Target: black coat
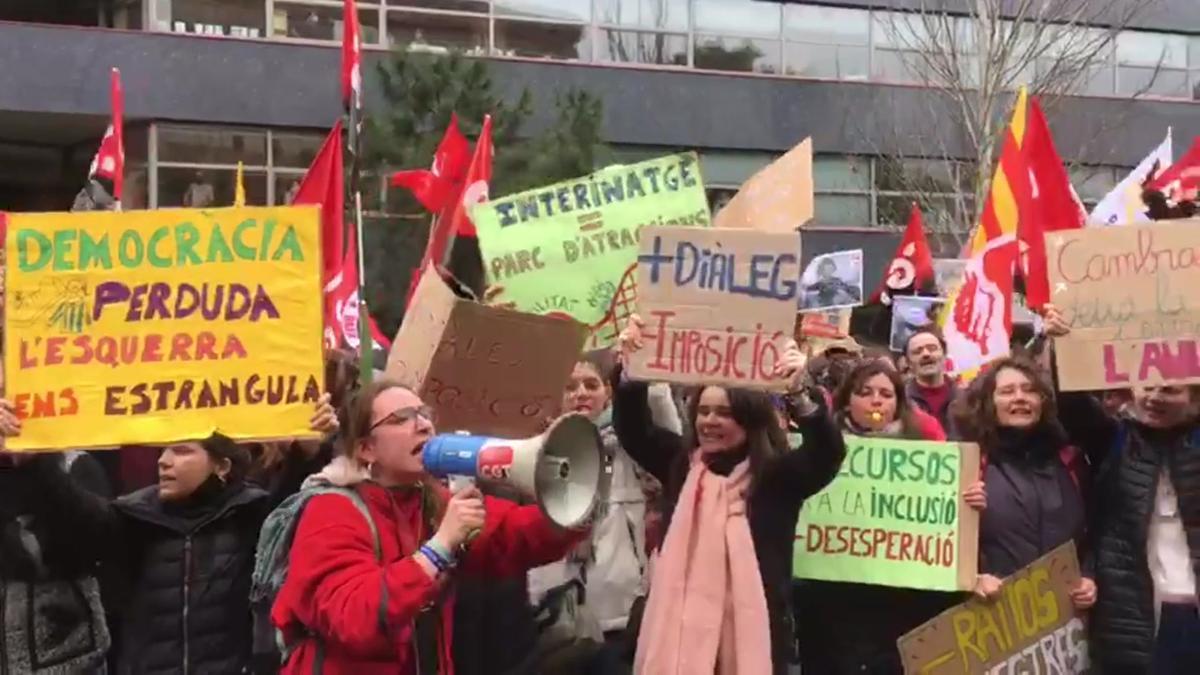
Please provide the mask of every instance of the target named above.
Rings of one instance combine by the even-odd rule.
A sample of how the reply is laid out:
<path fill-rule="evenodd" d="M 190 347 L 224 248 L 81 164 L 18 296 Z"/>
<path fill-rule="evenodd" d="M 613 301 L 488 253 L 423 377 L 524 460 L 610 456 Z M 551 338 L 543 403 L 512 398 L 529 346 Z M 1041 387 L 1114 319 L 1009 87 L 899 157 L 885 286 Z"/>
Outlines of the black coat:
<path fill-rule="evenodd" d="M 1066 446 L 1061 430 L 1047 426 L 1026 433 L 1002 429 L 996 447 L 983 448 L 986 461 L 984 476 L 988 506 L 980 515 L 979 556 L 979 572 L 1002 578 L 1012 574 L 1068 541 L 1074 541 L 1086 575 L 1090 574 L 1087 538 L 1087 521 L 1083 488 L 1088 474 L 1086 465 L 1072 448 Z"/>
<path fill-rule="evenodd" d="M 747 497 L 748 516 L 770 619 L 772 656 L 775 673 L 785 674 L 794 655 L 794 635 L 791 605 L 791 588 L 796 524 L 804 501 L 830 483 L 838 472 L 845 454 L 844 439 L 825 408 L 823 395 L 813 394 L 818 411 L 804 417 L 793 414 L 793 419 L 803 436 L 803 447 L 772 459 Z M 613 425 L 621 445 L 638 464 L 663 484 L 668 528 L 670 515 L 681 492 L 686 474 L 674 469 L 685 450 L 681 436 L 653 424 L 647 398 L 647 384 L 643 382 L 619 382 L 613 406 Z M 720 472 L 720 467 L 709 465 L 714 472 Z"/>
<path fill-rule="evenodd" d="M 1153 581 L 1149 569 L 1147 542 L 1161 471 L 1166 466 L 1178 497 L 1179 511 L 1188 542 L 1193 571 L 1200 579 L 1200 445 L 1195 424 L 1172 430 L 1155 430 L 1129 419 L 1116 420 L 1105 415 L 1100 405 L 1087 394 L 1061 394 L 1060 409 L 1062 421 L 1073 441 L 1086 452 L 1097 472 L 1093 541 L 1098 598 L 1092 614 L 1092 658 L 1105 670 L 1149 672 L 1153 660 L 1156 638 L 1156 612 Z"/>
<path fill-rule="evenodd" d="M 251 618 L 249 606 L 249 587 L 258 535 L 267 511 L 268 493 L 244 484 L 222 488 L 211 479 L 183 509 L 162 504 L 155 485 L 123 497 L 114 503 L 124 559 L 119 563 L 126 576 L 129 593 L 122 609 L 122 641 L 118 671 L 120 675 L 240 673 L 249 664 L 251 648 Z"/>

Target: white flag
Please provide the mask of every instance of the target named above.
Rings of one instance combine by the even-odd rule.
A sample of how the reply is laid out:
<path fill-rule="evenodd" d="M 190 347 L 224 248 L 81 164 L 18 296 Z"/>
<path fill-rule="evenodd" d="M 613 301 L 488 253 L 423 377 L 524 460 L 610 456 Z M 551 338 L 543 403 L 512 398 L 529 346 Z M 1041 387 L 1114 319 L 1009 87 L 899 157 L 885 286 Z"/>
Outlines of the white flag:
<path fill-rule="evenodd" d="M 1141 198 L 1143 184 L 1151 172 L 1160 173 L 1173 163 L 1173 149 L 1171 131 L 1167 131 L 1166 139 L 1156 148 L 1096 206 L 1089 218 L 1088 226 L 1103 226 L 1136 222 L 1150 222 L 1145 213 L 1146 207 Z"/>
<path fill-rule="evenodd" d="M 962 283 L 943 309 L 942 327 L 951 371 L 967 379 L 973 378 L 980 368 L 990 362 L 1008 355 L 1012 321 L 1013 282 L 1018 253 L 1016 237 L 1010 233 L 989 240 L 981 251 L 967 261 Z"/>

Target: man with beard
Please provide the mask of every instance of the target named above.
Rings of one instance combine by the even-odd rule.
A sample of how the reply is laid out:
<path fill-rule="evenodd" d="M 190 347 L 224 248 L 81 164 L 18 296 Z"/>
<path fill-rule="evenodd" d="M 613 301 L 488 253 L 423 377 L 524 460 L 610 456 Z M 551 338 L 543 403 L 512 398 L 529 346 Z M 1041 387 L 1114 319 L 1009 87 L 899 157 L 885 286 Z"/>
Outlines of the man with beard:
<path fill-rule="evenodd" d="M 1131 404 L 1116 415 L 1108 415 L 1100 402 L 1086 392 L 1058 393 L 1060 419 L 1072 442 L 1086 453 L 1096 479 L 1091 523 L 1098 597 L 1092 615 L 1092 658 L 1104 673 L 1165 675 L 1200 672 L 1200 613 L 1197 580 L 1200 575 L 1200 435 L 1196 419 L 1200 408 L 1200 389 L 1194 386 L 1168 384 L 1135 388 Z M 1058 309 L 1046 304 L 1044 316 L 1047 336 L 1060 337 L 1071 332 Z"/>
<path fill-rule="evenodd" d="M 957 438 L 952 423 L 950 409 L 960 390 L 953 379 L 947 374 L 945 343 L 944 339 L 934 326 L 926 326 L 918 329 L 910 335 L 904 345 L 903 355 L 908 366 L 911 377 L 906 389 L 907 398 L 918 407 L 934 417 L 940 422 L 948 437 L 953 441 Z"/>

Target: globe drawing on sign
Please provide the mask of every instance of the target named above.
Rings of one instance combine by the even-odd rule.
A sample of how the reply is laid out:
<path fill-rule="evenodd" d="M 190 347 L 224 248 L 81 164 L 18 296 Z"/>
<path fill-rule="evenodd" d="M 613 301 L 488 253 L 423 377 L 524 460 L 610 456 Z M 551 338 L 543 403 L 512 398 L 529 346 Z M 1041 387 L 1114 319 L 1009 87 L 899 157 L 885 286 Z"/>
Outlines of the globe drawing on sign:
<path fill-rule="evenodd" d="M 591 331 L 586 344 L 588 350 L 604 348 L 615 343 L 621 331 L 628 321 L 630 316 L 636 311 L 637 299 L 636 263 L 629 267 L 623 275 L 617 287 L 605 316 L 597 323 L 591 327 Z"/>

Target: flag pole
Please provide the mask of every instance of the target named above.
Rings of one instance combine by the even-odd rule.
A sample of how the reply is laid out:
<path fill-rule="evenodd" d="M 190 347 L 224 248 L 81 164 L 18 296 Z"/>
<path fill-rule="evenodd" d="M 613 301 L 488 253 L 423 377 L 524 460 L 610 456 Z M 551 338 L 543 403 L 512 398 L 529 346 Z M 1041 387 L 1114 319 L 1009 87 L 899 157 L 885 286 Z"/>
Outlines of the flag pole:
<path fill-rule="evenodd" d="M 360 156 L 361 126 L 359 92 L 352 93 L 352 101 L 349 112 L 348 146 L 351 157 L 349 187 L 353 212 L 353 225 L 355 229 L 356 253 L 358 269 L 358 301 L 359 313 L 358 322 L 360 377 L 360 382 L 365 385 L 370 383 L 373 378 L 374 361 L 373 348 L 373 336 L 370 329 L 368 303 L 366 293 L 366 272 L 364 250 L 364 235 L 360 178 Z"/>

